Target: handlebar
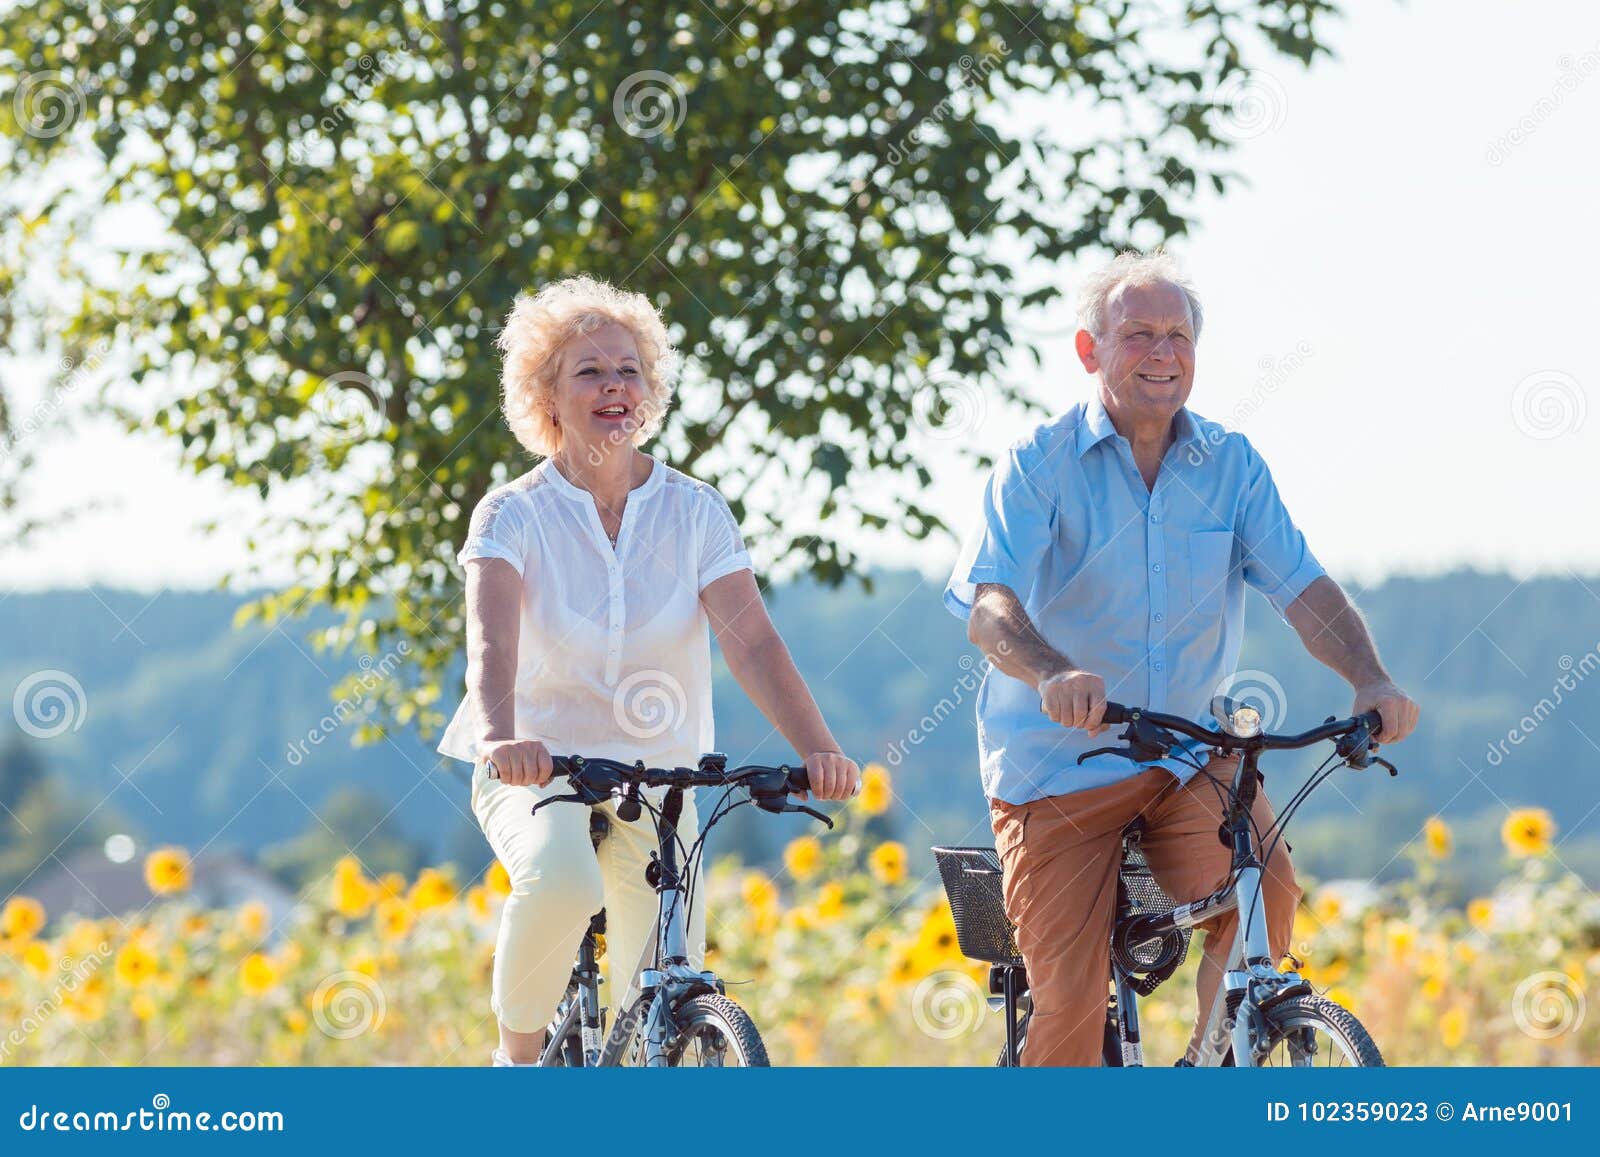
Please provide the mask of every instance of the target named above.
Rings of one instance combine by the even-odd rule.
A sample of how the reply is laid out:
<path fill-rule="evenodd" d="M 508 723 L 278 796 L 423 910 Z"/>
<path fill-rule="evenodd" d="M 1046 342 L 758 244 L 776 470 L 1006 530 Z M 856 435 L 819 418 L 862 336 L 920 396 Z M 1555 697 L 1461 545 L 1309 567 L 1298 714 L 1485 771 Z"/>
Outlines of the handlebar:
<path fill-rule="evenodd" d="M 1111 753 L 1141 764 L 1166 757 L 1178 743 L 1175 732 L 1196 739 L 1224 752 L 1253 752 L 1301 748 L 1328 740 L 1336 740 L 1336 753 L 1350 766 L 1363 769 L 1376 762 L 1394 776 L 1398 772 L 1392 763 L 1374 754 L 1375 736 L 1381 733 L 1382 719 L 1376 710 L 1339 721 L 1331 717 L 1320 726 L 1298 734 L 1277 735 L 1260 732 L 1241 734 L 1208 728 L 1179 716 L 1107 702 L 1102 720 L 1110 726 L 1127 725 L 1119 737 L 1127 742 L 1127 748 L 1105 747 L 1083 753 L 1076 761 L 1080 764 L 1092 756 Z M 1235 711 L 1229 700 L 1222 700 L 1229 712 Z M 1223 710 L 1214 705 L 1214 713 Z"/>
<path fill-rule="evenodd" d="M 1103 718 L 1104 723 L 1115 726 L 1134 723 L 1141 718 L 1158 727 L 1177 732 L 1224 749 L 1242 749 L 1248 747 L 1263 749 L 1290 749 L 1307 747 L 1319 742 L 1354 734 L 1359 729 L 1364 729 L 1369 739 L 1381 732 L 1381 717 L 1376 710 L 1341 720 L 1330 719 L 1320 726 L 1298 734 L 1271 734 L 1263 733 L 1248 737 L 1242 737 L 1204 727 L 1182 717 L 1140 708 L 1131 708 L 1108 700 Z"/>
<path fill-rule="evenodd" d="M 712 753 L 702 756 L 697 767 L 651 768 L 640 760 L 631 764 L 612 759 L 577 755 L 552 755 L 555 777 L 567 778 L 572 793 L 537 801 L 533 811 L 554 802 L 575 802 L 594 806 L 607 800 L 620 790 L 624 792 L 618 815 L 628 822 L 639 817 L 641 806 L 637 790 L 642 787 L 692 788 L 745 787 L 757 808 L 774 813 L 800 811 L 832 826 L 832 821 L 817 810 L 790 802 L 789 796 L 810 790 L 809 773 L 803 763 L 793 766 L 745 765 L 729 769 L 724 755 Z M 498 769 L 489 761 L 489 776 L 498 779 Z"/>

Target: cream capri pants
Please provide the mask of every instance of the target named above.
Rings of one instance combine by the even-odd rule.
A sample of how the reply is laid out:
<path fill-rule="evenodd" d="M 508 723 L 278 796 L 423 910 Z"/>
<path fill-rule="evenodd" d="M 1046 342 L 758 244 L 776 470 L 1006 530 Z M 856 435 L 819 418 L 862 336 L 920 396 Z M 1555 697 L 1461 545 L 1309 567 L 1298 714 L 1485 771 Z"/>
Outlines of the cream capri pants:
<path fill-rule="evenodd" d="M 609 834 L 596 850 L 589 835 L 590 808 L 574 803 L 555 804 L 530 815 L 536 800 L 567 792 L 565 780 L 557 779 L 544 788 L 508 785 L 488 776 L 486 761 L 474 764 L 471 794 L 472 810 L 496 857 L 509 873 L 511 891 L 502 908 L 493 965 L 491 1007 L 500 1024 L 517 1033 L 539 1032 L 549 1023 L 568 983 L 578 948 L 593 914 L 605 907 L 607 917 L 606 937 L 610 992 L 601 998 L 615 1020 L 627 1006 L 639 962 L 647 966 L 655 944 L 658 897 L 644 877 L 651 855 L 658 847 L 654 818 L 647 808 L 633 824 L 618 819 L 614 800 L 598 806 L 611 822 Z M 692 967 L 703 967 L 705 915 L 697 879 L 686 934 Z M 699 831 L 692 792 L 686 792 L 679 825 L 679 862 Z"/>

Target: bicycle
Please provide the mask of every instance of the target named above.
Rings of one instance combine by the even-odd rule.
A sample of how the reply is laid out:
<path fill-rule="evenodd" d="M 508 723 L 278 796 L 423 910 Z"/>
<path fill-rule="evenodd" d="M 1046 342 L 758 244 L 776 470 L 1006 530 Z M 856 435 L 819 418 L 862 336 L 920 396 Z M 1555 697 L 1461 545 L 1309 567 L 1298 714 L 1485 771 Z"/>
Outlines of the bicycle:
<path fill-rule="evenodd" d="M 607 1009 L 600 1004 L 598 961 L 605 924 L 604 909 L 594 915 L 579 947 L 569 985 L 548 1028 L 548 1040 L 536 1064 L 543 1067 L 612 1067 L 626 1064 L 657 1067 L 770 1067 L 765 1045 L 750 1015 L 726 995 L 724 982 L 712 972 L 691 968 L 686 940 L 687 909 L 710 829 L 739 807 L 750 803 L 769 813 L 802 812 L 832 828 L 832 821 L 820 811 L 791 801 L 790 794 L 810 789 L 805 767 L 747 765 L 728 770 L 724 754 L 706 754 L 695 768 L 654 768 L 607 759 L 555 756 L 555 777 L 565 777 L 573 791 L 536 801 L 533 812 L 557 803 L 601 804 L 620 791 L 617 814 L 624 822 L 636 821 L 647 808 L 655 819 L 659 848 L 646 868 L 645 877 L 659 897 L 652 966 L 638 970 L 638 995 L 606 1033 Z M 678 833 L 684 791 L 693 787 L 726 788 L 693 844 L 686 849 Z M 590 825 L 591 843 L 597 848 L 606 837 L 610 821 L 601 812 L 592 812 Z M 640 793 L 643 787 L 667 787 L 659 808 Z M 740 787 L 747 797 L 729 802 Z"/>
<path fill-rule="evenodd" d="M 1313 1066 L 1324 1052 L 1331 1067 L 1336 1057 L 1355 1067 L 1383 1067 L 1380 1050 L 1360 1022 L 1345 1008 L 1319 995 L 1297 971 L 1280 971 L 1268 948 L 1258 843 L 1269 857 L 1288 820 L 1314 789 L 1341 767 L 1365 768 L 1376 762 L 1396 776 L 1395 765 L 1373 753 L 1381 721 L 1376 711 L 1325 724 L 1294 736 L 1262 733 L 1259 710 L 1220 695 L 1212 703 L 1212 714 L 1224 727 L 1217 731 L 1173 715 L 1108 703 L 1104 718 L 1110 726 L 1127 725 L 1119 737 L 1129 746 L 1097 748 L 1078 759 L 1111 752 L 1140 764 L 1174 754 L 1199 769 L 1202 765 L 1177 734 L 1204 742 L 1220 753 L 1239 755 L 1218 837 L 1233 851 L 1228 879 L 1208 896 L 1179 906 L 1157 885 L 1139 847 L 1144 825 L 1137 819 L 1123 829 L 1116 915 L 1109 948 L 1111 969 L 1101 1064 L 1111 1067 L 1143 1067 L 1137 999 L 1148 996 L 1183 964 L 1194 927 L 1222 913 L 1242 909 L 1228 968 L 1207 1019 L 1196 1067 Z M 1031 1013 L 1025 968 L 1003 907 L 1000 862 L 994 848 L 947 847 L 933 849 L 955 920 L 959 945 L 966 956 L 990 963 L 990 1005 L 1005 1013 L 1006 1041 L 995 1064 L 1017 1066 Z M 1256 832 L 1249 816 L 1259 782 L 1258 759 L 1263 751 L 1305 748 L 1332 739 L 1336 750 L 1295 793 L 1266 832 Z"/>

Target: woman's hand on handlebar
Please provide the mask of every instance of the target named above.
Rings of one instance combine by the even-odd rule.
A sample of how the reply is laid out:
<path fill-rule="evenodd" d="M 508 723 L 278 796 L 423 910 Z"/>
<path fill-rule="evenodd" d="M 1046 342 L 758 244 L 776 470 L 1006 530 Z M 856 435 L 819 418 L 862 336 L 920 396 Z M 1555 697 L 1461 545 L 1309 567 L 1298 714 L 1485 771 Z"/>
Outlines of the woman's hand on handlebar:
<path fill-rule="evenodd" d="M 811 789 L 810 793 L 820 800 L 843 800 L 852 797 L 858 789 L 860 773 L 857 763 L 837 751 L 824 751 L 808 755 L 804 761 Z M 801 793 L 801 798 L 809 798 L 807 793 Z"/>
<path fill-rule="evenodd" d="M 509 785 L 543 787 L 551 781 L 554 769 L 551 753 L 542 742 L 534 740 L 499 740 L 481 744 L 481 756 L 491 763 L 489 775 Z"/>

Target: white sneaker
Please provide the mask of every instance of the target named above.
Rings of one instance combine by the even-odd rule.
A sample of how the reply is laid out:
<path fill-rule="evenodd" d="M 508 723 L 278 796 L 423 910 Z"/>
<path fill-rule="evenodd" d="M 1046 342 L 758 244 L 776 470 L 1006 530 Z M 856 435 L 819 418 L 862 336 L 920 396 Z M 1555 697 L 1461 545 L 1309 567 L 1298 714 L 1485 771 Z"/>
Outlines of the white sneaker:
<path fill-rule="evenodd" d="M 514 1062 L 502 1048 L 496 1048 L 492 1054 L 491 1067 L 537 1067 L 537 1062 Z"/>

